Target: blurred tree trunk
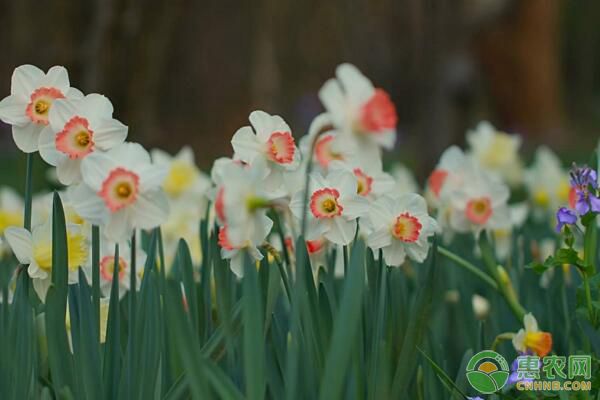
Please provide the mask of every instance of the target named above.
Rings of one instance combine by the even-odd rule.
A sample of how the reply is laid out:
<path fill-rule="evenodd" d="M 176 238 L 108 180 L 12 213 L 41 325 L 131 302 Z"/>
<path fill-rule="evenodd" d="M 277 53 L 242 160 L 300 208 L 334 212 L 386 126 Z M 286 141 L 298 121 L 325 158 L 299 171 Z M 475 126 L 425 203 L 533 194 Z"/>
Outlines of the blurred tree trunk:
<path fill-rule="evenodd" d="M 561 4 L 560 0 L 529 0 L 515 2 L 509 13 L 490 26 L 483 29 L 476 41 L 477 51 L 487 82 L 498 118 L 502 126 L 529 136 L 538 137 L 543 136 L 557 143 L 564 128 L 564 115 L 560 92 L 561 82 L 559 44 L 559 13 Z"/>

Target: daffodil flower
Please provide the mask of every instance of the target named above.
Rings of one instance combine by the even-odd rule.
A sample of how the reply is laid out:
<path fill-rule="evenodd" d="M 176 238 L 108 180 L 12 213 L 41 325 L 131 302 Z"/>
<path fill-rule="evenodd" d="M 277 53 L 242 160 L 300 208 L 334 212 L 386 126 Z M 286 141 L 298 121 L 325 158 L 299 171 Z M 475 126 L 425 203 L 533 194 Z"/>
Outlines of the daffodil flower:
<path fill-rule="evenodd" d="M 552 214 L 555 210 L 564 205 L 569 204 L 574 208 L 575 202 L 575 190 L 570 187 L 569 182 L 569 176 L 566 170 L 562 167 L 560 159 L 547 147 L 541 146 L 536 150 L 533 164 L 524 172 L 524 183 L 528 193 L 532 210 L 532 216 L 538 221 L 544 221 L 553 222 Z"/>
<path fill-rule="evenodd" d="M 310 125 L 307 135 L 303 136 L 300 140 L 300 148 L 304 159 L 308 159 L 311 149 L 313 149 L 312 162 L 315 169 L 313 170 L 326 174 L 330 163 L 334 161 L 339 161 L 348 162 L 355 159 L 357 151 L 354 141 L 350 140 L 346 140 L 345 136 L 336 131 L 330 116 L 328 113 L 323 113 L 314 118 Z"/>
<path fill-rule="evenodd" d="M 27 271 L 32 280 L 33 286 L 41 301 L 44 302 L 51 282 L 52 262 L 52 221 L 50 217 L 44 224 L 33 227 L 32 232 L 20 227 L 10 227 L 5 230 L 5 237 L 17 259 L 22 265 L 28 265 Z M 88 257 L 88 238 L 79 225 L 67 224 L 67 237 L 68 281 L 70 285 L 78 282 L 78 269 L 86 264 Z"/>
<path fill-rule="evenodd" d="M 110 297 L 115 263 L 115 243 L 107 240 L 103 240 L 100 251 L 100 263 L 99 267 L 100 277 L 100 287 L 102 294 L 106 297 Z M 118 280 L 119 286 L 118 297 L 122 298 L 130 288 L 131 256 L 131 247 L 128 241 L 119 243 Z M 136 249 L 136 266 L 139 272 L 145 264 L 147 256 L 139 245 Z M 85 266 L 84 271 L 89 281 L 91 281 L 92 272 L 91 257 Z M 138 287 L 139 289 L 140 280 L 137 280 Z"/>
<path fill-rule="evenodd" d="M 523 180 L 523 166 L 518 152 L 523 139 L 518 135 L 512 135 L 496 130 L 487 120 L 479 123 L 475 130 L 467 132 L 467 141 L 470 147 L 470 153 L 480 165 L 488 171 L 498 175 L 507 183 L 512 186 L 518 185 Z"/>
<path fill-rule="evenodd" d="M 221 249 L 221 258 L 230 260 L 230 267 L 235 276 L 242 277 L 244 273 L 244 258 L 246 253 L 252 259 L 256 261 L 262 260 L 263 256 L 257 246 L 266 238 L 272 227 L 273 223 L 268 217 L 264 224 L 260 225 L 261 230 L 253 239 L 255 240 L 248 239 L 239 243 L 232 242 L 229 233 L 228 225 L 224 225 L 220 227 L 218 235 L 218 243 Z M 255 239 L 262 237 L 261 241 Z"/>
<path fill-rule="evenodd" d="M 518 331 L 518 332 L 513 338 L 512 342 L 515 349 L 521 353 L 534 353 L 540 357 L 544 357 L 552 350 L 552 334 L 545 332 L 539 330 L 537 321 L 531 313 L 525 315 L 523 322 L 525 328 Z"/>
<path fill-rule="evenodd" d="M 106 151 L 124 142 L 129 128 L 112 117 L 113 107 L 110 101 L 104 96 L 97 94 L 90 94 L 80 99 L 60 99 L 56 100 L 49 115 L 49 124 L 42 130 L 39 140 L 39 149 L 41 157 L 51 165 L 56 166 L 58 180 L 65 185 L 81 182 L 81 163 L 84 158 L 98 150 Z"/>
<path fill-rule="evenodd" d="M 125 143 L 105 152 L 95 152 L 86 157 L 82 163 L 83 182 L 77 186 L 70 188 L 69 195 L 77 214 L 90 223 L 104 228 L 104 233 L 111 241 L 120 242 L 128 239 L 134 229 L 151 229 L 158 226 L 166 220 L 169 208 L 168 200 L 162 188 L 162 184 L 167 173 L 167 169 L 152 164 L 148 152 L 138 143 Z"/>
<path fill-rule="evenodd" d="M 167 168 L 168 172 L 162 184 L 163 189 L 170 199 L 177 199 L 184 198 L 189 201 L 206 204 L 206 194 L 211 185 L 210 180 L 196 165 L 194 154 L 192 148 L 188 146 L 184 146 L 174 157 L 159 149 L 153 149 L 150 154 L 154 164 L 158 166 L 163 166 Z M 205 209 L 202 206 L 200 212 L 203 213 Z"/>
<path fill-rule="evenodd" d="M 251 165 L 245 165 L 235 162 L 231 162 L 223 166 L 221 173 L 223 178 L 222 183 L 218 186 L 214 203 L 215 211 L 220 225 L 227 225 L 227 229 L 229 241 L 236 247 L 243 247 L 248 242 L 258 246 L 266 237 L 265 228 L 272 226 L 272 222 L 266 215 L 267 209 L 273 205 L 272 201 L 284 195 L 284 191 L 276 191 L 266 190 L 263 183 L 268 173 L 263 161 L 257 160 Z"/>
<path fill-rule="evenodd" d="M 327 81 L 319 91 L 319 97 L 324 105 L 337 131 L 345 136 L 345 140 L 351 140 L 355 142 L 360 150 L 357 154 L 363 161 L 362 165 L 379 161 L 381 152 L 379 148 L 392 149 L 396 140 L 397 115 L 395 107 L 387 93 L 382 89 L 374 87 L 370 80 L 363 75 L 356 67 L 350 64 L 342 64 L 336 68 L 336 77 Z"/>
<path fill-rule="evenodd" d="M 467 179 L 468 184 L 463 185 L 452 192 L 449 201 L 449 215 L 450 227 L 457 232 L 463 233 L 472 232 L 477 236 L 484 230 L 495 230 L 510 229 L 511 224 L 509 208 L 507 204 L 509 193 L 508 187 L 491 175 L 480 170 L 472 170 Z"/>
<path fill-rule="evenodd" d="M 290 128 L 280 116 L 268 114 L 262 111 L 255 111 L 250 114 L 249 119 L 252 126 L 245 126 L 237 130 L 231 141 L 234 152 L 234 159 L 239 160 L 251 165 L 258 161 L 264 164 L 266 174 L 262 186 L 275 190 L 279 189 L 284 182 L 285 173 L 295 171 L 300 164 L 300 152 L 297 147 Z"/>
<path fill-rule="evenodd" d="M 11 94 L 0 102 L 0 119 L 6 123 L 12 125 L 12 134 L 15 143 L 20 150 L 26 153 L 32 153 L 38 151 L 38 144 L 40 133 L 49 123 L 49 114 L 56 100 L 67 98 L 76 98 L 84 96 L 77 89 L 71 88 L 67 71 L 64 67 L 56 66 L 49 69 L 47 73 L 32 65 L 22 65 L 14 70 L 11 82 Z"/>
<path fill-rule="evenodd" d="M 382 249 L 383 257 L 389 266 L 399 266 L 404 263 L 406 256 L 417 262 L 423 262 L 427 256 L 430 246 L 428 240 L 437 230 L 437 222 L 427 214 L 427 206 L 424 198 L 416 194 L 406 194 L 395 198 L 389 195 L 385 195 L 374 201 L 369 209 L 368 216 L 371 228 L 371 232 L 367 238 L 367 244 L 374 250 Z"/>
<path fill-rule="evenodd" d="M 311 174 L 310 179 L 307 210 L 303 210 L 304 206 L 304 193 L 300 191 L 294 195 L 290 203 L 290 208 L 297 220 L 301 220 L 305 211 L 307 216 L 307 223 L 306 240 L 313 240 L 323 237 L 336 244 L 343 245 L 349 244 L 355 236 L 357 228 L 357 219 L 367 213 L 368 205 L 368 200 L 358 194 L 357 180 L 354 174 L 344 170 L 332 171 L 325 177 L 318 173 Z"/>

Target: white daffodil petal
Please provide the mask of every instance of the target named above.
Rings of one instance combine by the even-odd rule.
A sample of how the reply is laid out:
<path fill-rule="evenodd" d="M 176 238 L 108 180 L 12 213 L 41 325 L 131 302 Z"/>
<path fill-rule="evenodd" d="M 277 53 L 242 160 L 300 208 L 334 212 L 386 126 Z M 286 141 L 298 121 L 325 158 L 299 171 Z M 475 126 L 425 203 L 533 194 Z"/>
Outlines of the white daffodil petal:
<path fill-rule="evenodd" d="M 41 132 L 39 137 L 38 144 L 40 155 L 44 161 L 51 165 L 56 166 L 59 162 L 65 156 L 61 152 L 57 151 L 55 143 L 56 136 L 54 132 L 50 126 L 46 126 Z"/>
<path fill-rule="evenodd" d="M 34 84 L 44 77 L 44 72 L 40 69 L 32 65 L 23 65 L 16 68 L 13 73 L 11 81 L 11 94 L 25 96 L 28 98 L 36 88 Z"/>
<path fill-rule="evenodd" d="M 160 225 L 167 219 L 169 208 L 168 200 L 165 194 L 160 191 L 154 191 L 141 194 L 140 195 L 135 203 L 131 206 L 131 210 L 134 226 L 144 229 L 151 229 Z"/>
<path fill-rule="evenodd" d="M 23 127 L 15 126 L 12 127 L 12 131 L 13 139 L 18 148 L 22 151 L 26 153 L 32 153 L 37 151 L 38 149 L 39 134 L 40 134 L 42 127 L 36 124 L 31 123 L 24 126 Z"/>
<path fill-rule="evenodd" d="M 57 176 L 60 182 L 64 185 L 68 186 L 81 181 L 82 180 L 81 169 L 81 160 L 77 159 L 63 158 L 58 164 L 56 168 Z"/>
<path fill-rule="evenodd" d="M 119 121 L 114 119 L 102 119 L 94 128 L 94 144 L 103 150 L 108 150 L 124 142 L 128 133 L 128 127 Z"/>
<path fill-rule="evenodd" d="M 25 112 L 27 105 L 23 98 L 18 97 L 13 95 L 14 96 L 9 96 L 0 101 L 0 120 L 1 120 L 8 124 L 20 126 L 24 126 L 30 122 L 29 118 Z"/>
<path fill-rule="evenodd" d="M 4 236 L 16 257 L 21 264 L 27 264 L 31 263 L 33 255 L 32 236 L 28 230 L 18 227 L 10 227 L 5 229 Z"/>
<path fill-rule="evenodd" d="M 257 138 L 250 127 L 242 127 L 235 133 L 231 141 L 232 146 L 234 150 L 234 157 L 248 163 L 252 164 L 257 156 L 261 153 L 262 147 Z"/>

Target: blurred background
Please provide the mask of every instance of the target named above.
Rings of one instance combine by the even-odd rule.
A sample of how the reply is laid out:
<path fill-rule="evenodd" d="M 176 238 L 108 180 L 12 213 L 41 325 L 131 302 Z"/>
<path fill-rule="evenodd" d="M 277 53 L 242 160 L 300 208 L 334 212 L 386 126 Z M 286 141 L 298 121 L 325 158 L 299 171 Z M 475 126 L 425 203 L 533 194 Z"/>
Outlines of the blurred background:
<path fill-rule="evenodd" d="M 530 154 L 537 144 L 546 143 L 565 158 L 587 156 L 597 142 L 600 110 L 600 2 L 547 0 L 254 0 L 250 1 L 214 0 L 59 0 L 43 2 L 36 0 L 0 1 L 0 96 L 9 94 L 12 69 L 27 62 L 46 69 L 53 65 L 64 65 L 69 70 L 72 85 L 86 92 L 103 93 L 113 101 L 116 117 L 130 127 L 130 139 L 151 148 L 159 146 L 173 153 L 185 144 L 193 145 L 199 165 L 207 171 L 216 157 L 231 154 L 229 140 L 238 127 L 248 124 L 247 116 L 255 108 L 282 115 L 290 124 L 297 138 L 305 133 L 313 117 L 323 111 L 316 94 L 323 82 L 333 76 L 336 65 L 346 61 L 356 64 L 374 83 L 390 92 L 399 112 L 399 142 L 388 158 L 399 160 L 414 169 L 421 181 L 435 164 L 443 149 L 452 143 L 463 144 L 465 131 L 486 118 L 502 130 L 523 135 L 525 154 Z M 24 175 L 24 160 L 12 142 L 9 126 L 0 123 L 0 168 L 12 171 L 5 179 L 20 186 Z"/>

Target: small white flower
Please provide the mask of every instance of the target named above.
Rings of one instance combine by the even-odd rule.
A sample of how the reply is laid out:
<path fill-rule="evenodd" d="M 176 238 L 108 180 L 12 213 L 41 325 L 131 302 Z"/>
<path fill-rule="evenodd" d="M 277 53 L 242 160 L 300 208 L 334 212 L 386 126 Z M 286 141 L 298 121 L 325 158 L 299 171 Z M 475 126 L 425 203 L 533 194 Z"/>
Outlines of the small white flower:
<path fill-rule="evenodd" d="M 486 319 L 489 314 L 490 308 L 490 304 L 488 300 L 484 297 L 477 294 L 472 295 L 472 307 L 476 318 L 481 320 Z"/>
<path fill-rule="evenodd" d="M 450 226 L 454 231 L 462 233 L 472 232 L 478 236 L 482 230 L 505 230 L 511 228 L 510 213 L 507 203 L 509 196 L 509 190 L 507 186 L 483 171 L 474 170 L 466 177 L 468 183 L 457 188 L 449 194 L 448 209 Z"/>
<path fill-rule="evenodd" d="M 9 249 L 6 242 L 2 241 L 2 238 L 6 229 L 11 226 L 21 226 L 23 223 L 23 200 L 16 191 L 8 187 L 1 187 L 0 190 L 0 258 L 1 260 Z"/>
<path fill-rule="evenodd" d="M 437 228 L 436 221 L 427 214 L 427 206 L 424 198 L 416 194 L 406 194 L 395 198 L 388 195 L 383 196 L 372 203 L 368 214 L 372 230 L 367 239 L 368 246 L 375 250 L 382 249 L 384 259 L 389 266 L 400 266 L 407 256 L 416 262 L 423 262 L 427 256 L 430 247 L 428 238 L 434 234 Z"/>
<path fill-rule="evenodd" d="M 249 117 L 252 126 L 244 126 L 235 133 L 231 141 L 234 151 L 234 159 L 238 159 L 251 165 L 258 161 L 263 161 L 267 172 L 264 185 L 277 190 L 283 183 L 283 172 L 296 170 L 300 164 L 300 153 L 296 145 L 290 128 L 280 116 L 273 116 L 261 111 L 253 111 Z"/>
<path fill-rule="evenodd" d="M 533 216 L 536 220 L 541 221 L 547 219 L 555 224 L 555 213 L 558 208 L 565 205 L 570 204 L 570 200 L 574 200 L 575 193 L 570 186 L 568 172 L 564 170 L 558 157 L 548 147 L 542 146 L 536 150 L 534 161 L 531 167 L 526 170 L 524 176 L 524 182 L 528 192 L 533 209 Z"/>
<path fill-rule="evenodd" d="M 306 240 L 313 240 L 323 237 L 336 244 L 345 245 L 349 244 L 355 236 L 357 227 L 357 219 L 367 213 L 368 201 L 363 197 L 357 194 L 357 181 L 355 175 L 345 170 L 338 170 L 331 173 L 325 178 L 320 173 L 313 173 L 310 177 L 309 192 L 307 209 L 303 211 L 304 205 L 304 195 L 302 190 L 293 196 L 290 205 L 291 211 L 298 220 L 302 220 L 303 213 L 306 212 L 307 222 Z"/>
<path fill-rule="evenodd" d="M 527 203 L 516 203 L 518 204 L 509 205 L 510 225 L 509 229 L 497 229 L 491 232 L 494 240 L 495 250 L 496 256 L 499 261 L 505 261 L 511 254 L 513 246 L 513 230 L 522 226 L 525 222 L 529 213 L 529 208 Z"/>
<path fill-rule="evenodd" d="M 10 227 L 5 230 L 5 237 L 17 259 L 22 265 L 29 265 L 27 272 L 32 279 L 33 287 L 43 303 L 51 283 L 52 259 L 52 221 L 50 217 L 44 224 L 34 227 L 31 233 L 24 228 Z M 68 276 L 69 284 L 78 283 L 78 269 L 86 264 L 88 257 L 88 249 L 89 245 L 87 236 L 78 225 L 67 224 Z"/>
<path fill-rule="evenodd" d="M 203 206 L 200 212 L 204 212 L 206 203 L 205 197 L 207 192 L 211 185 L 210 180 L 196 165 L 193 150 L 188 146 L 184 146 L 174 157 L 159 149 L 155 149 L 151 151 L 151 155 L 153 163 L 159 166 L 164 166 L 168 169 L 168 173 L 162 185 L 164 190 L 171 199 L 177 199 L 185 197 L 192 201 L 201 203 Z"/>
<path fill-rule="evenodd" d="M 169 208 L 168 200 L 161 186 L 167 172 L 166 168 L 154 165 L 150 162 L 150 156 L 142 146 L 136 143 L 125 143 L 105 152 L 95 152 L 86 157 L 82 163 L 83 183 L 70 189 L 69 194 L 76 212 L 89 223 L 104 227 L 104 233 L 110 240 L 120 242 L 128 239 L 134 229 L 151 229 L 158 226 L 166 220 Z"/>
<path fill-rule="evenodd" d="M 524 316 L 523 325 L 524 323 L 524 329 L 520 329 L 518 332 L 513 338 L 512 342 L 515 350 L 522 354 L 525 353 L 532 352 L 540 357 L 544 357 L 551 351 L 552 345 L 552 336 L 550 333 L 539 331 L 537 320 L 530 312 Z"/>
<path fill-rule="evenodd" d="M 307 159 L 314 141 L 314 150 L 312 158 L 312 163 L 316 167 L 315 171 L 326 173 L 331 162 L 336 161 L 349 162 L 356 159 L 357 150 L 354 141 L 348 139 L 343 135 L 336 131 L 329 114 L 324 113 L 319 115 L 312 121 L 307 135 L 303 136 L 300 140 L 300 148 L 305 159 Z"/>
<path fill-rule="evenodd" d="M 0 119 L 6 123 L 12 125 L 12 132 L 15 143 L 20 150 L 26 153 L 37 152 L 40 132 L 49 124 L 49 114 L 56 99 L 76 97 L 83 96 L 77 89 L 71 88 L 67 71 L 64 67 L 56 66 L 49 69 L 47 73 L 32 65 L 22 65 L 14 70 L 11 82 L 11 94 L 0 102 Z"/>
<path fill-rule="evenodd" d="M 446 201 L 449 194 L 458 188 L 465 184 L 466 175 L 471 171 L 477 167 L 463 152 L 458 146 L 452 146 L 444 151 L 437 165 L 427 180 L 427 185 L 426 196 L 429 203 L 436 208 Z"/>
<path fill-rule="evenodd" d="M 397 118 L 396 109 L 389 96 L 384 90 L 374 87 L 370 80 L 363 75 L 356 67 L 350 64 L 342 64 L 336 68 L 336 78 L 328 80 L 319 91 L 319 96 L 331 118 L 334 125 L 338 131 L 346 136 L 346 140 L 355 140 L 360 150 L 358 154 L 367 164 L 380 159 L 380 147 L 391 149 L 395 145 Z"/>
<path fill-rule="evenodd" d="M 223 165 L 222 175 L 223 181 L 217 188 L 214 205 L 217 218 L 221 225 L 227 225 L 227 232 L 228 240 L 235 247 L 242 247 L 248 242 L 259 245 L 264 239 L 264 230 L 267 225 L 272 225 L 272 221 L 266 216 L 267 209 L 272 205 L 272 200 L 282 196 L 284 192 L 274 192 L 265 189 L 263 182 L 268 173 L 263 162 L 258 161 L 251 165 L 243 165 L 233 162 Z"/>
<path fill-rule="evenodd" d="M 112 117 L 113 107 L 110 101 L 104 96 L 97 94 L 90 94 L 82 98 L 76 99 L 59 99 L 55 101 L 49 115 L 49 124 L 42 130 L 39 140 L 39 149 L 41 157 L 51 165 L 56 166 L 57 178 L 63 185 L 70 185 L 81 181 L 81 163 L 84 158 L 96 151 L 100 150 L 105 151 L 123 143 L 127 135 L 128 127 Z"/>
<path fill-rule="evenodd" d="M 100 251 L 100 287 L 102 294 L 106 297 L 110 297 L 115 263 L 115 243 L 108 240 L 102 240 Z M 131 258 L 131 246 L 127 241 L 119 243 L 119 255 L 118 270 L 119 290 L 118 294 L 121 299 L 130 288 Z M 142 270 L 145 264 L 147 256 L 140 246 L 136 247 L 136 271 Z M 84 271 L 89 282 L 92 282 L 92 261 L 90 257 Z M 137 286 L 136 290 L 139 289 L 140 279 L 136 280 Z"/>
<path fill-rule="evenodd" d="M 244 273 L 243 267 L 245 254 L 249 255 L 251 259 L 258 261 L 262 260 L 263 256 L 257 246 L 261 244 L 265 240 L 273 225 L 273 222 L 265 216 L 262 224 L 258 226 L 257 231 L 253 236 L 240 243 L 234 243 L 230 240 L 228 226 L 224 225 L 220 227 L 218 235 L 218 243 L 221 248 L 221 255 L 223 259 L 230 259 L 230 269 L 239 277 L 242 277 Z"/>
<path fill-rule="evenodd" d="M 479 123 L 475 130 L 467 132 L 467 141 L 470 147 L 470 153 L 474 158 L 483 168 L 500 176 L 511 186 L 517 185 L 522 181 L 523 165 L 518 152 L 523 139 L 518 135 L 510 135 L 506 133 L 497 131 L 487 120 Z"/>

